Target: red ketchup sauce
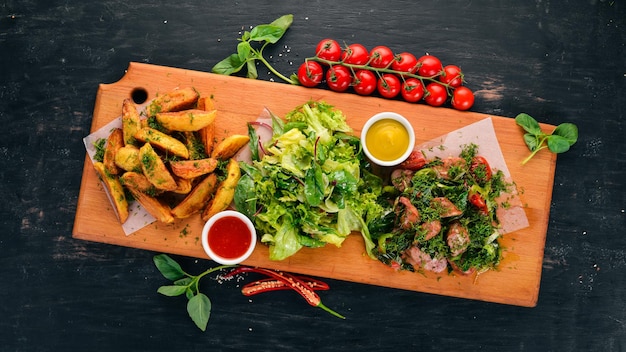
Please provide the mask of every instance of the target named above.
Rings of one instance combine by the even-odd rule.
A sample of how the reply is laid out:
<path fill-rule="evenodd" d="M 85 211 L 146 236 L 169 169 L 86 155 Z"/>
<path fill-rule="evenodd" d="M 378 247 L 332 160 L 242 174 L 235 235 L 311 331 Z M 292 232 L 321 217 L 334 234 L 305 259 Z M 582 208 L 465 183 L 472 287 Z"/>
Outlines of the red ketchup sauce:
<path fill-rule="evenodd" d="M 232 259 L 237 258 L 245 254 L 251 243 L 252 235 L 249 229 L 245 223 L 239 219 L 233 216 L 227 216 L 216 220 L 208 232 L 208 244 L 215 254 L 226 259 Z"/>

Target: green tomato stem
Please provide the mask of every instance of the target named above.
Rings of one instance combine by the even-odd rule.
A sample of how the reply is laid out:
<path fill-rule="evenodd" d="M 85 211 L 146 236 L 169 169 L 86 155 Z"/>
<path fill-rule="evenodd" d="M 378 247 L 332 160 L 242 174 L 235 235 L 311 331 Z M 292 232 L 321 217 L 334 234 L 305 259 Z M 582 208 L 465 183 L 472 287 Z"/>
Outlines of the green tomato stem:
<path fill-rule="evenodd" d="M 330 66 L 335 65 L 342 65 L 347 67 L 351 69 L 354 74 L 354 69 L 360 70 L 362 69 L 372 71 L 378 74 L 379 76 L 384 73 L 390 73 L 395 74 L 399 76 L 404 80 L 407 78 L 414 78 L 419 79 L 423 85 L 424 81 L 434 82 L 446 87 L 449 95 L 451 90 L 455 88 L 448 84 L 441 82 L 433 77 L 428 77 L 401 71 L 394 70 L 387 67 L 383 68 L 376 68 L 368 65 L 369 62 L 364 65 L 360 65 L 345 63 L 342 61 L 332 61 L 320 58 L 316 56 L 314 57 L 305 58 L 305 62 L 310 60 L 320 62 L 326 64 Z"/>

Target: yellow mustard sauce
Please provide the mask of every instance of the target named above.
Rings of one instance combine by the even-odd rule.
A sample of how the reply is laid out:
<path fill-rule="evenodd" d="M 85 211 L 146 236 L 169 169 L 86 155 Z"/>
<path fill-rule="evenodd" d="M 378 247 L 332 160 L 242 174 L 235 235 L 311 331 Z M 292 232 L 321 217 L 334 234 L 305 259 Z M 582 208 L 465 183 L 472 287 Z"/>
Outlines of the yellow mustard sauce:
<path fill-rule="evenodd" d="M 401 157 L 409 146 L 409 134 L 405 127 L 398 121 L 390 119 L 383 119 L 374 123 L 370 128 L 365 136 L 368 149 L 371 155 L 382 161 L 391 161 Z"/>

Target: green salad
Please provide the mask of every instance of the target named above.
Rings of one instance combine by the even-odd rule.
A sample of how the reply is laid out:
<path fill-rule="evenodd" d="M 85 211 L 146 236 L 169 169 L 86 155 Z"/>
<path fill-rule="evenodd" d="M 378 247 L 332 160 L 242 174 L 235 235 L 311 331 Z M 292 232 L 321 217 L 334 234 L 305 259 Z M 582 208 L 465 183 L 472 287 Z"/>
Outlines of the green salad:
<path fill-rule="evenodd" d="M 391 209 L 380 201 L 383 188 L 382 179 L 370 172 L 368 163 L 361 150 L 360 140 L 351 134 L 352 130 L 342 112 L 323 102 L 310 101 L 296 108 L 285 116 L 284 120 L 272 115 L 272 138 L 267 141 L 261 141 L 253 123 L 248 125 L 252 158 L 251 163 L 241 162 L 242 175 L 235 192 L 235 207 L 252 219 L 263 243 L 269 245 L 270 260 L 282 260 L 294 254 L 304 247 L 320 247 L 330 244 L 339 247 L 351 232 L 356 231 L 361 233 L 365 241 L 365 248 L 369 256 L 375 259 L 374 246 L 368 226 L 376 220 L 384 218 Z"/>

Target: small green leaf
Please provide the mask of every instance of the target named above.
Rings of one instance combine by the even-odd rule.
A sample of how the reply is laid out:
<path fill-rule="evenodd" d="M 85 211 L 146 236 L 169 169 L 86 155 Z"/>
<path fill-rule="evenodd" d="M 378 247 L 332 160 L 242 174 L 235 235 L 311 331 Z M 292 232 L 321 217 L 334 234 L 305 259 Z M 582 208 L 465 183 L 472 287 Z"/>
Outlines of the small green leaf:
<path fill-rule="evenodd" d="M 250 34 L 250 40 L 255 41 L 261 42 L 265 41 L 273 44 L 277 42 L 282 37 L 285 32 L 285 30 L 277 26 L 269 25 L 259 25 L 253 28 Z"/>
<path fill-rule="evenodd" d="M 273 136 L 278 136 L 283 134 L 284 132 L 284 121 L 279 117 L 270 111 L 270 113 L 272 121 L 272 126 Z"/>
<path fill-rule="evenodd" d="M 251 157 L 252 161 L 260 161 L 260 157 L 259 144 L 260 141 L 259 136 L 256 130 L 252 124 L 248 123 L 247 125 L 248 129 L 248 134 L 250 139 L 249 142 L 249 147 L 251 151 Z"/>
<path fill-rule="evenodd" d="M 186 297 L 189 301 L 191 299 L 195 296 L 195 292 L 190 288 L 188 288 L 185 293 Z"/>
<path fill-rule="evenodd" d="M 178 286 L 188 286 L 193 280 L 194 279 L 190 277 L 186 277 L 175 281 L 174 284 Z"/>
<path fill-rule="evenodd" d="M 553 135 L 560 136 L 567 140 L 570 146 L 577 142 L 578 136 L 578 129 L 576 125 L 571 123 L 563 123 L 556 127 L 552 134 Z"/>
<path fill-rule="evenodd" d="M 198 293 L 188 301 L 187 308 L 189 315 L 196 325 L 203 331 L 205 331 L 207 326 L 210 315 L 211 308 L 211 304 L 210 300 L 206 295 L 202 293 Z"/>
<path fill-rule="evenodd" d="M 185 293 L 187 289 L 185 286 L 170 285 L 168 286 L 161 286 L 157 291 L 157 292 L 166 296 L 170 296 L 171 297 L 175 296 L 179 296 Z"/>
<path fill-rule="evenodd" d="M 284 15 L 273 21 L 270 25 L 276 26 L 281 28 L 286 31 L 289 28 L 293 21 L 293 15 L 291 14 L 286 14 L 288 15 Z"/>
<path fill-rule="evenodd" d="M 529 133 L 536 135 L 538 135 L 542 133 L 540 126 L 536 120 L 532 117 L 529 115 L 525 113 L 519 113 L 515 119 L 516 123 Z"/>
<path fill-rule="evenodd" d="M 237 46 L 237 52 L 240 62 L 245 62 L 251 56 L 250 54 L 252 49 L 249 42 L 247 41 L 241 41 Z"/>
<path fill-rule="evenodd" d="M 228 75 L 238 72 L 242 69 L 246 62 L 245 61 L 241 61 L 238 54 L 231 54 L 230 56 L 223 60 L 219 62 L 212 68 L 212 72 L 217 74 Z"/>
<path fill-rule="evenodd" d="M 161 273 L 164 277 L 170 280 L 176 280 L 180 279 L 186 275 L 178 263 L 171 258 L 165 254 L 162 254 L 154 256 L 153 260 L 157 268 Z"/>
<path fill-rule="evenodd" d="M 565 138 L 561 136 L 557 135 L 550 135 L 547 139 L 547 144 L 549 149 L 554 153 L 562 153 L 567 151 L 570 149 L 570 145 L 569 141 Z"/>
<path fill-rule="evenodd" d="M 531 152 L 537 149 L 538 145 L 538 139 L 535 135 L 530 133 L 526 133 L 523 137 L 525 142 Z"/>
<path fill-rule="evenodd" d="M 310 206 L 319 206 L 323 200 L 324 196 L 324 185 L 323 174 L 321 169 L 316 162 L 312 165 L 314 166 L 308 170 L 305 175 L 305 180 L 304 191 L 306 199 Z"/>
<path fill-rule="evenodd" d="M 256 79 L 258 76 L 256 65 L 256 60 L 248 60 L 247 63 L 247 78 Z"/>
<path fill-rule="evenodd" d="M 246 174 L 241 176 L 235 189 L 234 201 L 237 210 L 241 212 L 250 218 L 252 218 L 257 210 L 257 201 L 254 185 L 254 180 L 248 175 Z"/>

